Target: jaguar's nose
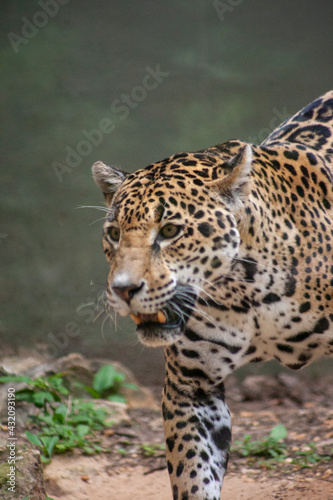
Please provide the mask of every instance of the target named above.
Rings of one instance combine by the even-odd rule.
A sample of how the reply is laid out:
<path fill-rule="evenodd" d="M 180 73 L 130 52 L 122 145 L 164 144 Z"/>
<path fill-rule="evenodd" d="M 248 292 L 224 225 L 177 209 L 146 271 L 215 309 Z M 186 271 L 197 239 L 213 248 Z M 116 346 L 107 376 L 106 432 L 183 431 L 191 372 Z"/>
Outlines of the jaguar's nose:
<path fill-rule="evenodd" d="M 123 300 L 129 305 L 130 302 L 134 295 L 139 292 L 142 288 L 143 287 L 143 283 L 139 284 L 141 285 L 134 284 L 126 286 L 112 286 L 112 290 Z"/>

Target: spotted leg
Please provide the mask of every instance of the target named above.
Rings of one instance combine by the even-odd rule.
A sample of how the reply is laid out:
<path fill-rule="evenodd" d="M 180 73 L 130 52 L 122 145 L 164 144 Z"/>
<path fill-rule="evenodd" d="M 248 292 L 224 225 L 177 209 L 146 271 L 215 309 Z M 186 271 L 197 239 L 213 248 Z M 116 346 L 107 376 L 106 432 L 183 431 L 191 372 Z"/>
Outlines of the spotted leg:
<path fill-rule="evenodd" d="M 168 366 L 162 400 L 167 460 L 173 496 L 173 500 L 220 500 L 221 488 L 228 461 L 231 438 L 231 420 L 229 411 L 224 399 L 224 385 L 220 384 L 205 392 L 200 385 L 200 380 L 192 377 L 190 383 L 185 383 L 183 378 L 178 377 L 173 365 L 172 372 Z"/>

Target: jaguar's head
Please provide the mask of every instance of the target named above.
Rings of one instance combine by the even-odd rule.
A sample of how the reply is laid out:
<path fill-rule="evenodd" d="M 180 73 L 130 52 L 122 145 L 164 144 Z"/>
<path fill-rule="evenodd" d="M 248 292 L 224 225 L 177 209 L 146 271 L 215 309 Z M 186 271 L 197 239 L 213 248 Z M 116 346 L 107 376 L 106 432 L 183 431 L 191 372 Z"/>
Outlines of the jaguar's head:
<path fill-rule="evenodd" d="M 108 280 L 108 299 L 114 311 L 124 316 L 129 314 L 136 323 L 139 340 L 148 345 L 167 345 L 176 342 L 183 333 L 187 323 L 202 320 L 200 307 L 205 305 L 207 297 L 214 301 L 215 290 L 232 271 L 232 264 L 239 251 L 240 237 L 237 220 L 244 199 L 250 188 L 251 147 L 235 142 L 201 152 L 176 155 L 131 174 L 99 162 L 93 165 L 94 180 L 103 191 L 109 211 L 104 225 L 103 246 L 110 268 Z"/>

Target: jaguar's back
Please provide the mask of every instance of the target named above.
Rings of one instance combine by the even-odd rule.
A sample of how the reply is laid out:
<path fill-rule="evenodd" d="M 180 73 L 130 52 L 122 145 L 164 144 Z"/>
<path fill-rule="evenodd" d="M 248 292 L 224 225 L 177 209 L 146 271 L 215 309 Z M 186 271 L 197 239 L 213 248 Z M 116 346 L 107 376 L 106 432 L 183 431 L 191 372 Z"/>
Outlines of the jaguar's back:
<path fill-rule="evenodd" d="M 270 134 L 268 138 L 262 142 L 262 146 L 267 147 L 277 143 L 286 143 L 299 144 L 307 146 L 315 151 L 323 160 L 328 169 L 332 170 L 333 166 L 333 91 L 329 91 L 324 95 L 320 97 L 297 113 L 292 117 L 284 122 Z"/>

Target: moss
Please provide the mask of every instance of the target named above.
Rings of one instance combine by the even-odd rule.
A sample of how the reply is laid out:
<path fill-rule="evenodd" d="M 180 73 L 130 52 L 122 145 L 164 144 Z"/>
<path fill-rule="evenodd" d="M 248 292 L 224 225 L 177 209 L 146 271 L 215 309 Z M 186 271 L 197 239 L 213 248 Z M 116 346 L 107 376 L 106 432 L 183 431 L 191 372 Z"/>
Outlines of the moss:
<path fill-rule="evenodd" d="M 7 474 L 9 474 L 10 470 L 10 466 L 7 461 L 5 462 L 0 464 L 0 488 L 1 488 L 5 485 L 8 478 Z"/>
<path fill-rule="evenodd" d="M 35 449 L 22 449 L 20 440 L 19 448 L 21 448 L 17 455 L 15 475 L 15 493 L 8 491 L 7 475 L 10 471 L 10 466 L 6 458 L 0 465 L 0 498 L 3 500 L 13 500 L 32 497 L 35 500 L 45 500 L 46 495 L 44 487 L 43 472 L 39 454 Z"/>

